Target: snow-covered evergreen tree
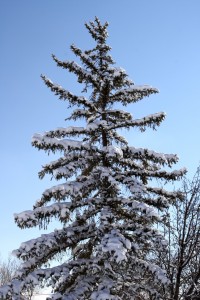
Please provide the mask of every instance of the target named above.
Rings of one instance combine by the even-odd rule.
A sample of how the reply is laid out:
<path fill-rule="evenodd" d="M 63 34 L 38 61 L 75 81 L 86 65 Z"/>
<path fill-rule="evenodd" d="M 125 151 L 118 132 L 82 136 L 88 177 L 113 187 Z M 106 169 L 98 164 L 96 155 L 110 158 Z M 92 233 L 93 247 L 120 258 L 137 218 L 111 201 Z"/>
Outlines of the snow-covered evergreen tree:
<path fill-rule="evenodd" d="M 146 116 L 140 119 L 134 119 L 129 112 L 115 108 L 115 104 L 120 103 L 124 106 L 136 102 L 149 95 L 158 93 L 157 89 L 147 85 L 141 86 L 136 85 L 130 80 L 123 69 L 115 67 L 114 62 L 109 53 L 111 49 L 106 42 L 108 35 L 107 31 L 108 23 L 102 24 L 96 17 L 94 21 L 84 24 L 96 43 L 95 49 L 83 51 L 72 44 L 71 49 L 81 62 L 81 66 L 73 61 L 61 61 L 53 54 L 53 59 L 59 67 L 75 74 L 79 83 L 84 85 L 83 95 L 77 96 L 44 76 L 42 78 L 51 91 L 61 99 L 68 102 L 70 107 L 74 109 L 68 119 L 76 121 L 80 119 L 85 119 L 85 127 L 72 126 L 64 128 L 60 128 L 41 134 L 35 134 L 32 141 L 33 146 L 48 152 L 62 151 L 62 157 L 45 165 L 39 175 L 41 179 L 47 174 L 63 182 L 44 191 L 39 201 L 35 203 L 33 210 L 26 211 L 15 215 L 15 221 L 20 228 L 26 228 L 38 226 L 46 228 L 54 216 L 63 224 L 62 229 L 42 235 L 36 239 L 22 243 L 19 249 L 14 251 L 15 255 L 24 261 L 14 280 L 8 285 L 0 288 L 0 296 L 4 299 L 23 299 L 23 291 L 28 287 L 46 281 L 52 288 L 52 295 L 49 299 L 82 300 L 80 299 L 103 300 L 158 299 L 162 299 L 162 289 L 167 283 L 166 273 L 160 267 L 151 263 L 151 255 L 156 247 L 165 245 L 165 240 L 154 225 L 159 221 L 158 211 L 162 211 L 180 196 L 179 192 L 171 192 L 148 184 L 153 179 L 172 181 L 178 179 L 185 173 L 185 169 L 168 172 L 163 167 L 170 167 L 179 160 L 177 156 L 159 153 L 146 149 L 129 146 L 125 138 L 119 134 L 118 129 L 137 128 L 143 132 L 147 127 L 154 129 L 164 120 L 165 116 L 162 112 Z M 54 259 L 58 253 L 67 253 L 65 262 L 52 267 L 44 266 L 48 261 Z"/>

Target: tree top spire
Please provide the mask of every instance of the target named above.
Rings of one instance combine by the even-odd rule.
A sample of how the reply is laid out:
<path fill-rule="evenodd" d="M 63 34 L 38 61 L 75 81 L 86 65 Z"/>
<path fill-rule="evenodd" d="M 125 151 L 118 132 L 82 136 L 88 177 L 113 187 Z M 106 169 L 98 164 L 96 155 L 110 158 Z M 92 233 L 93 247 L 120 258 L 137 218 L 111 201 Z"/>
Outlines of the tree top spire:
<path fill-rule="evenodd" d="M 94 20 L 95 21 L 92 21 L 85 23 L 85 27 L 87 28 L 89 32 L 96 41 L 101 44 L 105 42 L 108 36 L 108 33 L 107 28 L 109 24 L 106 22 L 103 24 L 102 25 L 98 17 L 96 16 Z"/>

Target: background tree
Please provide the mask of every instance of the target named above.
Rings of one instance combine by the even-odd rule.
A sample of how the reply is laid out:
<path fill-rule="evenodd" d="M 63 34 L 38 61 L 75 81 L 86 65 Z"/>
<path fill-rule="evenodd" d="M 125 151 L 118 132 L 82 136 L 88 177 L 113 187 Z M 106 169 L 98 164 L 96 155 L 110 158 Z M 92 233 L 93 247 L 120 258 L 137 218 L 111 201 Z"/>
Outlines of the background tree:
<path fill-rule="evenodd" d="M 129 112 L 112 107 L 118 103 L 124 106 L 136 102 L 149 95 L 158 93 L 157 89 L 147 85 L 137 86 L 129 78 L 123 69 L 115 67 L 113 60 L 109 53 L 111 49 L 106 42 L 108 22 L 102 25 L 97 17 L 94 22 L 84 24 L 97 45 L 93 49 L 84 51 L 72 45 L 71 50 L 80 59 L 82 66 L 73 61 L 61 61 L 53 55 L 54 60 L 58 66 L 76 75 L 78 82 L 83 84 L 83 92 L 85 96 L 77 96 L 43 76 L 44 83 L 62 100 L 67 100 L 70 108 L 74 108 L 68 120 L 76 121 L 83 118 L 85 122 L 85 127 L 76 127 L 72 126 L 34 135 L 32 143 L 36 148 L 51 152 L 61 151 L 62 156 L 44 166 L 38 177 L 42 178 L 47 174 L 63 182 L 46 190 L 35 204 L 33 210 L 26 211 L 16 215 L 15 220 L 20 228 L 24 228 L 38 226 L 46 228 L 53 217 L 57 218 L 63 225 L 62 229 L 43 235 L 36 239 L 23 243 L 19 249 L 15 251 L 16 256 L 24 260 L 20 270 L 11 284 L 1 289 L 1 295 L 7 299 L 22 299 L 21 292 L 25 289 L 45 281 L 52 287 L 53 293 L 51 299 L 75 300 L 80 299 L 102 300 L 109 299 L 161 299 L 168 281 L 165 273 L 159 266 L 152 263 L 149 258 L 151 253 L 158 245 L 162 246 L 166 242 L 154 225 L 160 220 L 156 210 L 163 211 L 178 197 L 182 197 L 179 192 L 170 192 L 156 186 L 150 186 L 149 182 L 153 179 L 171 181 L 178 179 L 185 173 L 185 169 L 177 171 L 167 172 L 161 167 L 166 166 L 170 167 L 179 160 L 177 156 L 159 153 L 146 149 L 131 147 L 125 139 L 117 130 L 122 128 L 128 129 L 133 127 L 143 131 L 148 127 L 155 129 L 165 119 L 165 113 L 152 114 L 140 119 L 134 119 Z M 70 257 L 62 264 L 48 268 L 44 265 L 59 253 L 64 253 L 70 251 Z"/>
<path fill-rule="evenodd" d="M 0 258 L 0 287 L 7 284 L 12 281 L 12 280 L 16 274 L 18 269 L 19 269 L 20 263 L 19 261 L 14 258 L 10 255 L 9 256 L 7 260 L 2 260 L 4 259 Z M 40 291 L 40 288 L 37 286 L 28 290 L 27 288 L 26 292 L 23 295 L 23 297 L 27 300 L 31 300 L 33 296 L 33 295 L 37 295 Z"/>
<path fill-rule="evenodd" d="M 14 276 L 19 266 L 19 263 L 18 263 L 15 258 L 14 260 L 10 255 L 7 260 L 2 260 L 4 259 L 0 258 L 0 286 L 2 286 L 10 282 Z"/>
<path fill-rule="evenodd" d="M 183 201 L 177 200 L 172 208 L 170 209 L 166 218 L 167 224 L 164 228 L 164 234 L 169 244 L 169 248 L 162 252 L 158 251 L 158 256 L 160 261 L 159 264 L 163 266 L 167 271 L 168 276 L 170 280 L 170 289 L 169 298 L 174 300 L 193 299 L 200 299 L 200 220 L 200 168 L 199 166 L 192 180 L 190 180 L 184 177 L 182 183 L 182 187 Z"/>

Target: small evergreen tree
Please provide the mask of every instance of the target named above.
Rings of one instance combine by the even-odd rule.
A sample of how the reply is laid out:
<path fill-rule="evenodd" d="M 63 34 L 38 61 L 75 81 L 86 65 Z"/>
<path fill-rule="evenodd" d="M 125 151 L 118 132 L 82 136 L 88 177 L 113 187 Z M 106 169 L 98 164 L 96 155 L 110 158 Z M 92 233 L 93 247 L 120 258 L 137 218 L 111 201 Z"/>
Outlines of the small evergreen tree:
<path fill-rule="evenodd" d="M 26 228 L 38 226 L 46 228 L 53 217 L 57 218 L 63 225 L 62 229 L 42 235 L 38 238 L 25 242 L 15 252 L 16 256 L 24 261 L 14 280 L 8 285 L 0 289 L 2 297 L 8 299 L 23 299 L 22 292 L 32 285 L 36 285 L 44 281 L 52 287 L 52 294 L 49 299 L 77 300 L 82 299 L 100 300 L 113 299 L 161 299 L 167 280 L 165 272 L 158 266 L 151 263 L 151 258 L 155 247 L 163 247 L 165 240 L 154 225 L 160 220 L 157 211 L 162 211 L 170 205 L 177 197 L 181 197 L 179 192 L 169 192 L 161 188 L 148 185 L 151 179 L 162 179 L 166 181 L 173 181 L 181 177 L 186 172 L 183 170 L 169 172 L 164 170 L 163 166 L 170 167 L 179 160 L 176 155 L 167 155 L 146 149 L 130 147 L 125 138 L 118 133 L 118 129 L 139 128 L 142 132 L 148 127 L 155 129 L 165 119 L 165 113 L 152 114 L 140 119 L 134 119 L 129 112 L 112 107 L 119 102 L 124 106 L 130 103 L 134 103 L 149 95 L 158 93 L 158 90 L 150 86 L 137 86 L 130 80 L 124 70 L 114 66 L 114 62 L 109 53 L 111 49 L 106 43 L 108 23 L 102 24 L 97 17 L 94 22 L 88 22 L 85 26 L 96 43 L 95 49 L 83 51 L 72 44 L 71 50 L 80 59 L 82 66 L 73 61 L 61 61 L 53 55 L 54 60 L 58 66 L 71 72 L 77 76 L 78 82 L 83 84 L 85 96 L 77 96 L 43 76 L 44 83 L 62 100 L 67 100 L 70 107 L 75 108 L 68 119 L 76 121 L 82 118 L 86 122 L 84 127 L 71 126 L 66 128 L 61 128 L 40 134 L 35 134 L 32 141 L 34 147 L 50 152 L 61 151 L 63 156 L 45 165 L 39 175 L 42 179 L 47 173 L 57 180 L 61 179 L 62 183 L 45 190 L 40 200 L 36 202 L 32 210 L 15 215 L 15 221 L 20 228 Z M 58 266 L 46 267 L 46 263 L 55 258 L 57 254 L 67 252 L 66 261 Z M 86 97 L 91 90 L 90 97 Z"/>

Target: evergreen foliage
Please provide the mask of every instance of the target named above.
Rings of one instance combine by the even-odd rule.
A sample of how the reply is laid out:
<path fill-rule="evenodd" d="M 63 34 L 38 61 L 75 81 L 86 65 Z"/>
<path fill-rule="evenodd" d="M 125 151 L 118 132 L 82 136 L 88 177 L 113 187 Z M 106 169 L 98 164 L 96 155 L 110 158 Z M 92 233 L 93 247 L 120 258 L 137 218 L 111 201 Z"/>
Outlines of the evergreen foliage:
<path fill-rule="evenodd" d="M 158 93 L 157 89 L 147 85 L 137 86 L 128 77 L 124 70 L 116 67 L 110 53 L 111 48 L 106 42 L 108 35 L 107 31 L 108 23 L 102 24 L 97 17 L 94 21 L 84 24 L 97 45 L 94 49 L 83 51 L 72 44 L 71 50 L 81 61 L 81 66 L 73 61 L 61 61 L 53 54 L 53 59 L 58 66 L 76 75 L 77 81 L 84 86 L 83 95 L 78 96 L 51 81 L 46 76 L 42 76 L 43 81 L 51 91 L 61 99 L 68 102 L 70 108 L 74 108 L 68 120 L 85 119 L 85 127 L 72 126 L 34 135 L 32 145 L 47 152 L 62 151 L 62 157 L 43 166 L 39 175 L 41 179 L 47 174 L 63 182 L 44 191 L 39 201 L 35 203 L 33 209 L 15 215 L 15 220 L 20 229 L 38 226 L 46 228 L 53 217 L 57 218 L 63 225 L 62 229 L 42 235 L 36 239 L 25 242 L 13 253 L 24 262 L 12 283 L 0 289 L 0 296 L 6 299 L 22 299 L 22 291 L 33 285 L 46 281 L 52 288 L 53 292 L 49 299 L 78 300 L 103 300 L 160 299 L 168 281 L 164 270 L 150 261 L 155 247 L 166 247 L 166 242 L 155 226 L 160 220 L 158 211 L 161 212 L 182 195 L 178 192 L 172 192 L 148 184 L 153 179 L 172 181 L 177 180 L 185 173 L 185 169 L 168 172 L 163 167 L 170 167 L 179 160 L 177 155 L 169 155 L 141 148 L 130 147 L 126 140 L 117 130 L 123 128 L 137 128 L 142 131 L 149 127 L 155 130 L 165 118 L 165 114 L 161 112 L 135 120 L 129 112 L 114 108 L 115 103 L 120 103 L 124 106 L 138 101 L 147 96 Z M 67 253 L 65 263 L 47 268 L 45 264 L 55 258 L 57 253 Z"/>

